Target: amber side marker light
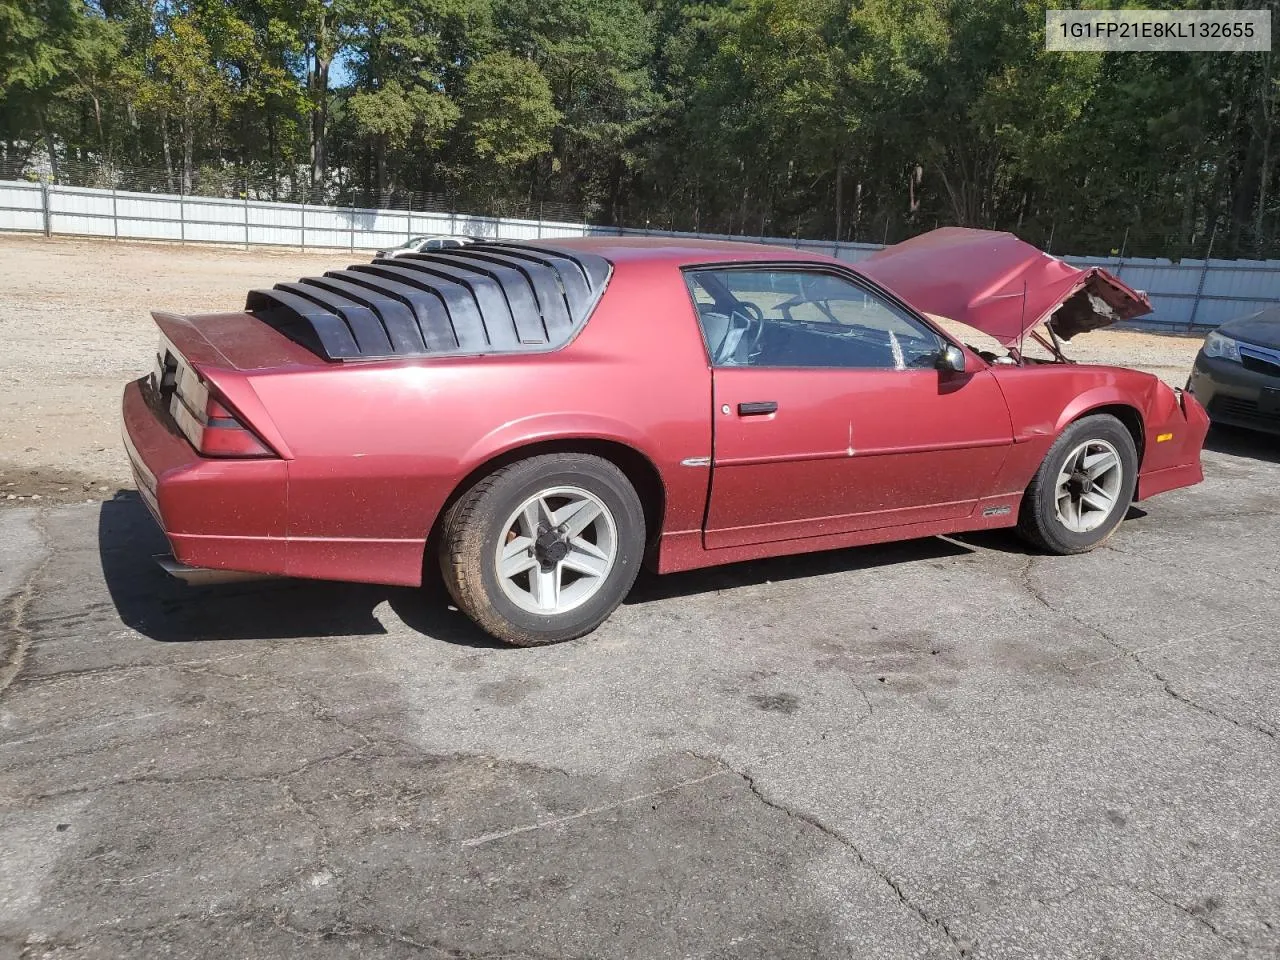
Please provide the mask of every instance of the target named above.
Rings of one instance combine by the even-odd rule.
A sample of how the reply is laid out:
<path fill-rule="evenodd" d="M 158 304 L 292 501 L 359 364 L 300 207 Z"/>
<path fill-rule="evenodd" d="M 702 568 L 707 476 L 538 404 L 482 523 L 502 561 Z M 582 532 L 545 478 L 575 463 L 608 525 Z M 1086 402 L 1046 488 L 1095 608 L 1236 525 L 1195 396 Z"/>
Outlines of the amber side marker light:
<path fill-rule="evenodd" d="M 1162 433 L 1157 436 L 1156 441 L 1159 442 L 1165 442 L 1173 438 L 1173 433 Z"/>

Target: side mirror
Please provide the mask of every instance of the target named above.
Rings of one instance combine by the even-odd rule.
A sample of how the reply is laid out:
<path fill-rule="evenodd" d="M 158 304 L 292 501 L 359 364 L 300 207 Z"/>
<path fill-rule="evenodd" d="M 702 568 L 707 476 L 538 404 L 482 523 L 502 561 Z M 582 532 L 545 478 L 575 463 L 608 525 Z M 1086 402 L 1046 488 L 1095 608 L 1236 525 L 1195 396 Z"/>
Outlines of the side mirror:
<path fill-rule="evenodd" d="M 935 366 L 940 372 L 961 373 L 965 372 L 965 355 L 959 347 L 949 343 L 937 356 Z"/>

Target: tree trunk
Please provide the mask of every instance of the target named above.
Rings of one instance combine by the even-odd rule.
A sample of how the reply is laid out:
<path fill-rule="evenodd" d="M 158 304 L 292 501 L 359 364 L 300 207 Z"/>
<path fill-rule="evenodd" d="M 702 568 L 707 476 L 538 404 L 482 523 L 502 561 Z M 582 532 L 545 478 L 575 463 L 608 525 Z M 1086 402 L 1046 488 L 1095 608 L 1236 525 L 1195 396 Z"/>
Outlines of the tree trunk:
<path fill-rule="evenodd" d="M 322 16 L 313 52 L 312 62 L 308 84 L 312 99 L 310 169 L 310 184 L 313 195 L 317 189 L 323 191 L 327 177 L 327 128 L 328 82 L 331 58 L 327 51 L 327 36 L 328 26 Z"/>
<path fill-rule="evenodd" d="M 165 164 L 167 188 L 170 193 L 174 193 L 174 174 L 169 134 L 167 114 L 162 114 L 161 119 L 161 125 L 163 155 Z"/>
<path fill-rule="evenodd" d="M 268 160 L 270 181 L 270 197 L 273 202 L 278 199 L 277 152 L 277 145 L 275 116 L 269 99 L 267 105 Z"/>
<path fill-rule="evenodd" d="M 843 186 L 844 164 L 843 158 L 837 161 L 835 176 L 835 240 L 839 243 L 842 239 L 843 217 Z"/>
<path fill-rule="evenodd" d="M 183 152 L 182 159 L 183 166 L 182 173 L 182 184 L 183 192 L 189 195 L 192 191 L 193 173 L 194 130 L 193 118 L 189 109 L 181 121 L 182 147 Z"/>
<path fill-rule="evenodd" d="M 1261 122 L 1262 150 L 1258 195 L 1255 211 L 1254 234 L 1255 255 L 1260 259 L 1266 259 L 1265 241 L 1263 230 L 1269 183 L 1271 172 L 1271 153 L 1270 149 L 1272 133 L 1271 114 L 1272 80 L 1272 54 L 1268 51 L 1265 55 L 1259 102 L 1259 114 Z"/>
<path fill-rule="evenodd" d="M 383 206 L 383 194 L 386 184 L 386 137 L 380 134 L 375 136 L 374 148 L 375 152 L 376 195 L 375 206 Z"/>
<path fill-rule="evenodd" d="M 52 176 L 55 182 L 60 182 L 60 174 L 56 151 L 56 146 L 47 128 L 46 110 L 42 104 L 38 109 L 38 121 L 42 138 L 45 142 L 48 154 Z"/>
<path fill-rule="evenodd" d="M 109 163 L 106 143 L 102 119 L 102 109 L 100 99 L 96 93 L 91 93 L 94 114 L 98 137 L 100 152 L 100 161 L 104 163 Z"/>

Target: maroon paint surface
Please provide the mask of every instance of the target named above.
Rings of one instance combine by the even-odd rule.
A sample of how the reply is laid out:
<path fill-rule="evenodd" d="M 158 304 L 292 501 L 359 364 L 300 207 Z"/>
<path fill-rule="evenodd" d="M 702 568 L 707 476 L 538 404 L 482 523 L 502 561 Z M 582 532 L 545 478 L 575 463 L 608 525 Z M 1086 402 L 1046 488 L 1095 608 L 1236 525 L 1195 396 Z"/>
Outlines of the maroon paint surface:
<path fill-rule="evenodd" d="M 1180 399 L 1156 378 L 1134 370 L 1081 365 L 990 366 L 966 348 L 966 372 L 723 367 L 712 371 L 681 267 L 742 262 L 816 264 L 854 274 L 853 268 L 829 258 L 752 244 L 612 238 L 556 241 L 607 257 L 615 269 L 599 305 L 577 337 L 559 351 L 542 354 L 328 363 L 247 314 L 155 318 L 169 343 L 279 456 L 261 460 L 204 459 L 147 399 L 142 380 L 126 387 L 123 413 L 126 444 L 142 496 L 160 521 L 179 561 L 196 566 L 403 585 L 420 583 L 427 537 L 449 497 L 493 460 L 550 442 L 605 442 L 643 456 L 661 482 L 663 500 L 654 563 L 663 572 L 754 558 L 1014 524 L 1022 494 L 1052 441 L 1071 421 L 1095 408 L 1125 406 L 1140 416 L 1144 436 L 1139 497 L 1198 482 L 1207 417 L 1192 396 Z M 738 403 L 774 400 L 777 413 L 740 417 Z"/>

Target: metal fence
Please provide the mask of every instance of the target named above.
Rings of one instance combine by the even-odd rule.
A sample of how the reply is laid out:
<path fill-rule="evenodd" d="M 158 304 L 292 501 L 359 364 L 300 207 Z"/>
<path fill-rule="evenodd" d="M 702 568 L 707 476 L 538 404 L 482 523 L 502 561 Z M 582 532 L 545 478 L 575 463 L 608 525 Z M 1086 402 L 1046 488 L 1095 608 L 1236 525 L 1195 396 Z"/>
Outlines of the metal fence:
<path fill-rule="evenodd" d="M 248 167 L 198 166 L 187 176 L 180 170 L 64 159 L 59 164 L 56 177 L 42 156 L 5 157 L 0 153 L 0 181 L 44 182 L 62 187 L 90 188 L 123 192 L 215 199 L 261 201 L 332 208 L 386 209 L 419 212 L 447 212 L 464 209 L 506 219 L 543 219 L 575 223 L 589 219 L 581 204 L 490 197 L 482 210 L 449 194 L 412 190 L 400 185 L 374 190 L 352 183 L 347 169 L 338 169 L 324 185 L 310 185 L 306 168 L 293 168 L 272 176 Z"/>
<path fill-rule="evenodd" d="M 805 240 L 792 238 L 746 237 L 598 226 L 583 222 L 471 215 L 467 213 L 308 205 L 250 199 L 133 192 L 24 181 L 0 181 L 0 231 L 142 240 L 286 246 L 302 249 L 364 251 L 398 245 L 413 236 L 442 233 L 515 240 L 592 235 L 642 235 L 746 240 L 820 252 L 854 264 L 882 247 L 878 244 Z M 1280 303 L 1280 261 L 1196 260 L 1065 256 L 1065 260 L 1079 266 L 1100 265 L 1150 296 L 1155 311 L 1143 323 L 1175 332 L 1202 329 Z"/>

